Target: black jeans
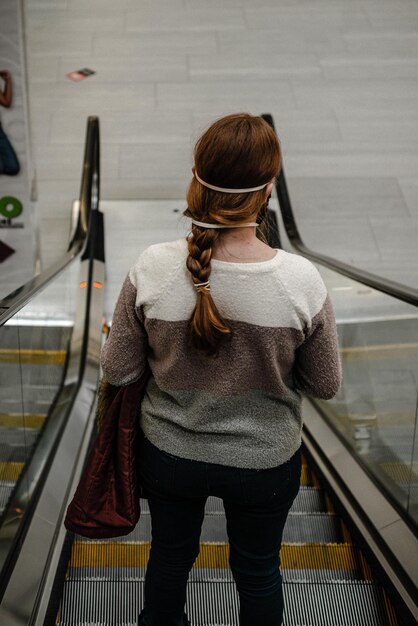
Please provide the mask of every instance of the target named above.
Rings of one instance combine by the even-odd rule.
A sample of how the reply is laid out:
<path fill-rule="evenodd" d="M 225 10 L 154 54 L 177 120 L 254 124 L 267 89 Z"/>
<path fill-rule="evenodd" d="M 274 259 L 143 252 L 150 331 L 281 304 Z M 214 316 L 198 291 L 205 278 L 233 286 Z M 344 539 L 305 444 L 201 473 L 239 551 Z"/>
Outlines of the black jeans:
<path fill-rule="evenodd" d="M 299 490 L 301 466 L 300 448 L 286 463 L 271 469 L 261 470 L 240 468 L 183 459 L 161 451 L 145 438 L 141 437 L 139 447 L 139 474 L 150 508 L 152 531 L 151 551 L 145 578 L 145 605 L 139 620 L 140 626 L 183 626 L 188 575 L 199 552 L 199 542 L 207 497 L 212 495 L 223 499 L 230 550 L 229 564 L 236 584 L 240 602 L 240 626 L 281 626 L 283 613 L 283 597 L 279 555 L 284 527 L 289 510 Z"/>

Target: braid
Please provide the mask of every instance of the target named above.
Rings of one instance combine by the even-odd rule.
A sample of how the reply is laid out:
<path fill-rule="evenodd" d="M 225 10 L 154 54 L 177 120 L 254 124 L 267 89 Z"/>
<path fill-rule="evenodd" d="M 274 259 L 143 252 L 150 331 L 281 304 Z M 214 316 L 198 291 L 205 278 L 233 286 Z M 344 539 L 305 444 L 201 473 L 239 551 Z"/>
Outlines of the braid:
<path fill-rule="evenodd" d="M 207 356 L 217 356 L 219 346 L 224 340 L 232 338 L 232 330 L 221 317 L 209 291 L 202 286 L 197 289 L 197 300 L 195 308 L 188 324 L 188 339 L 190 345 L 205 352 Z M 220 234 L 216 229 L 203 229 L 193 223 L 192 228 L 193 237 L 187 237 L 189 254 L 186 263 L 194 284 L 203 283 L 209 280 L 211 269 L 212 248 L 216 242 Z"/>
<path fill-rule="evenodd" d="M 216 230 L 204 229 L 196 225 L 192 224 L 192 228 L 193 238 L 188 239 L 188 243 L 189 255 L 187 261 L 187 267 L 192 275 L 193 284 L 208 281 L 211 271 L 211 267 L 210 262 L 212 254 L 212 248 L 220 235 Z M 197 293 L 201 293 L 200 288 Z"/>
<path fill-rule="evenodd" d="M 230 227 L 253 220 L 260 215 L 262 224 L 255 235 L 268 246 L 266 213 L 267 209 L 265 183 L 274 179 L 281 170 L 281 155 L 280 144 L 274 130 L 260 117 L 244 113 L 234 113 L 218 119 L 199 137 L 194 149 L 194 162 L 193 173 L 198 172 L 202 179 L 192 178 L 187 193 L 187 208 L 182 215 L 198 221 Z M 221 240 L 219 230 L 215 228 L 201 227 L 192 222 L 191 233 L 187 236 L 188 248 L 187 267 L 196 292 L 196 304 L 187 324 L 187 338 L 189 346 L 203 352 L 208 356 L 218 356 L 218 348 L 234 337 L 233 320 L 223 320 L 212 298 L 209 287 L 212 251 Z M 256 188 L 254 192 L 241 191 Z M 237 192 L 230 193 L 231 188 Z"/>

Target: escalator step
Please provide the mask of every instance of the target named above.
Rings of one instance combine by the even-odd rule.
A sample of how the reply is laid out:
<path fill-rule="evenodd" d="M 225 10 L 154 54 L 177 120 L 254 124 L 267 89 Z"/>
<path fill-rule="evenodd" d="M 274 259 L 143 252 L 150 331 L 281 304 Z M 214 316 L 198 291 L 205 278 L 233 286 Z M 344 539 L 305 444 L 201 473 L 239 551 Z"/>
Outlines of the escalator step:
<path fill-rule="evenodd" d="M 90 567 L 70 568 L 68 571 L 68 579 L 76 581 L 96 581 L 100 580 L 113 581 L 143 581 L 145 578 L 146 566 L 138 567 L 124 567 L 108 567 L 104 568 L 96 567 Z M 287 582 L 291 581 L 322 582 L 340 580 L 344 581 L 357 580 L 363 580 L 361 570 L 333 569 L 286 568 L 282 566 L 281 569 L 283 581 Z M 230 569 L 217 569 L 202 567 L 204 568 L 193 568 L 189 576 L 189 581 L 204 581 L 208 582 L 225 581 L 233 581 L 232 573 Z"/>
<path fill-rule="evenodd" d="M 67 577 L 69 580 L 102 579 L 109 580 L 140 580 L 144 578 L 146 565 L 149 559 L 150 543 L 96 542 L 74 541 Z M 337 579 L 350 580 L 363 578 L 357 549 L 351 544 L 284 544 L 281 548 L 281 567 L 285 580 L 333 580 Z M 225 543 L 201 543 L 200 553 L 191 572 L 190 580 L 233 579 L 229 567 L 229 545 Z"/>
<path fill-rule="evenodd" d="M 283 537 L 283 541 L 288 542 L 319 543 L 335 543 L 343 541 L 342 531 L 340 521 L 336 515 L 329 513 L 299 513 L 297 514 L 289 514 L 284 530 Z"/>
<path fill-rule="evenodd" d="M 298 542 L 321 543 L 334 543 L 343 541 L 339 519 L 334 514 L 328 513 L 289 513 L 283 535 L 283 542 L 290 543 Z M 217 514 L 206 515 L 202 526 L 201 541 L 227 542 L 227 537 L 225 516 Z M 149 514 L 143 513 L 137 526 L 133 532 L 118 540 L 122 542 L 146 542 L 151 540 L 151 520 Z"/>
<path fill-rule="evenodd" d="M 299 492 L 292 506 L 291 511 L 294 512 L 326 512 L 326 507 L 322 490 L 315 487 L 305 487 L 300 488 Z M 222 499 L 211 496 L 207 500 L 205 510 L 205 514 L 224 514 L 224 508 Z M 148 499 L 141 499 L 141 514 L 149 514 L 149 510 Z"/>
<path fill-rule="evenodd" d="M 12 447 L 25 445 L 29 445 L 33 444 L 36 440 L 39 434 L 39 429 L 23 428 L 10 428 L 0 427 L 0 433 L 1 441 L 0 446 L 10 446 Z"/>
<path fill-rule="evenodd" d="M 25 411 L 29 414 L 40 414 L 49 411 L 51 405 L 57 393 L 62 375 L 62 368 L 59 368 L 60 376 L 54 384 L 25 384 L 24 388 L 24 396 L 23 400 Z M 18 385 L 0 386 L 0 407 L 2 414 L 7 413 L 18 413 L 22 408 L 22 388 Z"/>
<path fill-rule="evenodd" d="M 30 450 L 35 443 L 39 435 L 39 430 L 35 429 L 25 429 L 2 428 L 0 426 L 0 461 L 7 462 L 26 462 L 30 453 Z"/>
<path fill-rule="evenodd" d="M 367 581 L 353 581 L 348 583 L 340 581 L 326 584 L 316 583 L 305 584 L 297 582 L 284 583 L 285 610 L 283 626 L 304 625 L 337 626 L 391 626 L 386 610 L 384 595 L 380 586 L 373 582 Z"/>
<path fill-rule="evenodd" d="M 0 480 L 0 515 L 2 514 L 5 508 L 16 483 L 13 481 L 8 481 Z"/>
<path fill-rule="evenodd" d="M 297 496 L 292 505 L 291 512 L 326 512 L 326 507 L 324 497 L 322 490 L 315 487 L 301 487 Z"/>
<path fill-rule="evenodd" d="M 54 398 L 57 392 L 58 386 L 56 386 L 47 388 L 45 394 L 39 393 L 37 392 L 32 394 L 30 386 L 26 388 L 27 399 L 24 400 L 25 409 L 28 414 L 40 414 L 50 410 Z M 22 400 L 16 394 L 16 389 L 14 389 L 7 398 L 0 395 L 0 408 L 3 413 L 17 413 L 22 406 Z"/>
<path fill-rule="evenodd" d="M 283 583 L 285 610 L 283 626 L 390 626 L 385 609 L 383 592 L 375 583 L 367 581 L 336 581 L 324 583 L 291 581 Z M 74 581 L 68 580 L 65 584 L 59 616 L 57 623 L 62 626 L 90 626 L 94 625 L 107 626 L 136 626 L 137 617 L 143 605 L 143 581 Z M 235 583 L 223 581 L 216 582 L 190 581 L 187 590 L 186 611 L 193 626 L 210 626 L 221 625 L 238 626 L 238 598 Z"/>

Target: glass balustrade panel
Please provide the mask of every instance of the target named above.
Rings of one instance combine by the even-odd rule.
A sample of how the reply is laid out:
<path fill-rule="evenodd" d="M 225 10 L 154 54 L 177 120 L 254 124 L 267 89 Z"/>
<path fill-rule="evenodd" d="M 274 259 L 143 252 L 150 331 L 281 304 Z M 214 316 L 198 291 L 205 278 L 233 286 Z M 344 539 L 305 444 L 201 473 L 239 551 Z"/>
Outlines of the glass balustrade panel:
<path fill-rule="evenodd" d="M 418 309 L 412 306 L 345 277 L 319 264 L 315 264 L 323 277 L 332 300 L 337 324 L 343 372 L 342 386 L 336 396 L 330 400 L 316 400 L 327 418 L 352 452 L 401 510 L 418 524 L 417 499 L 418 484 L 416 432 L 417 411 L 418 355 Z"/>
<path fill-rule="evenodd" d="M 63 397 L 57 402 L 65 374 L 69 348 L 73 330 L 78 290 L 85 288 L 79 281 L 80 264 L 76 261 L 68 266 L 44 289 L 37 295 L 0 329 L 0 560 L 1 569 L 41 475 L 52 438 L 58 434 L 65 406 L 71 399 L 71 390 L 67 389 Z"/>

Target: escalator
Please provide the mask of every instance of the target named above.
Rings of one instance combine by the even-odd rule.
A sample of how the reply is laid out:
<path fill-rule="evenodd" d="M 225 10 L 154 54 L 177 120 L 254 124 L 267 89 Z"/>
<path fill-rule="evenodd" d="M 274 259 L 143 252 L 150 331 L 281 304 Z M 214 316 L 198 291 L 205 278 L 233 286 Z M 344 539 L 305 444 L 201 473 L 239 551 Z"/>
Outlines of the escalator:
<path fill-rule="evenodd" d="M 94 403 L 98 377 L 98 353 L 100 349 L 103 302 L 102 290 L 103 278 L 103 222 L 97 205 L 98 169 L 98 119 L 91 117 L 88 121 L 80 199 L 74 217 L 72 235 L 68 250 L 55 264 L 0 301 L 0 595 L 3 599 L 0 608 L 0 624 L 14 623 L 32 610 L 37 588 L 50 557 L 49 551 L 65 490 L 64 472 L 71 473 L 84 439 L 90 433 L 88 418 Z M 18 601 L 12 612 L 8 609 L 11 593 Z"/>
<path fill-rule="evenodd" d="M 284 625 L 314 624 L 324 626 L 370 626 L 396 626 L 398 622 L 393 609 L 384 590 L 373 578 L 371 571 L 362 553 L 353 543 L 346 525 L 335 512 L 331 500 L 319 485 L 317 478 L 304 459 L 302 467 L 301 488 L 291 510 L 285 527 L 281 552 L 281 563 L 285 604 Z M 75 537 L 65 578 L 56 624 L 74 626 L 92 624 L 135 624 L 143 603 L 143 590 L 145 570 L 150 548 L 151 527 L 147 501 L 143 499 L 141 519 L 134 532 L 120 540 L 93 541 Z M 187 613 L 193 625 L 220 624 L 238 624 L 238 596 L 228 563 L 229 552 L 222 500 L 211 496 L 207 502 L 201 537 L 200 553 L 190 574 L 187 601 Z"/>
<path fill-rule="evenodd" d="M 416 582 L 417 512 L 418 470 L 416 362 L 417 298 L 416 292 L 310 251 L 304 246 L 293 217 L 283 171 L 277 183 L 277 207 L 269 212 L 264 225 L 270 245 L 305 255 L 317 264 L 334 301 L 342 357 L 344 388 L 330 401 L 303 398 L 304 422 L 302 484 L 285 527 L 281 556 L 285 603 L 284 626 L 408 626 L 417 623 Z M 0 376 L 12 375 L 17 387 L 0 394 L 0 494 L 3 510 L 0 525 L 0 624 L 37 626 L 135 625 L 143 603 L 143 585 L 151 538 L 150 516 L 146 500 L 141 501 L 141 520 L 132 534 L 119 539 L 90 541 L 66 531 L 61 521 L 78 481 L 94 429 L 94 417 L 103 316 L 104 257 L 102 215 L 98 208 L 99 186 L 98 121 L 89 120 L 78 221 L 73 234 L 71 264 L 49 275 L 40 292 L 35 283 L 19 295 L 15 316 L 9 312 L 7 325 L 0 328 Z M 193 626 L 238 625 L 238 596 L 228 563 L 229 554 L 222 501 L 212 496 L 207 502 L 199 555 L 190 575 L 186 609 Z M 34 321 L 44 316 L 48 323 L 37 327 Z M 400 388 L 393 392 L 393 376 Z"/>

